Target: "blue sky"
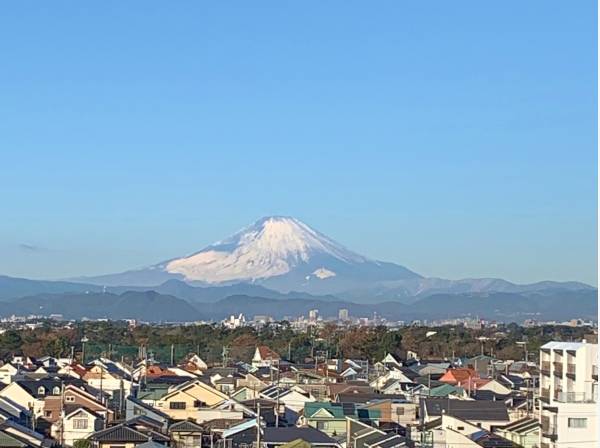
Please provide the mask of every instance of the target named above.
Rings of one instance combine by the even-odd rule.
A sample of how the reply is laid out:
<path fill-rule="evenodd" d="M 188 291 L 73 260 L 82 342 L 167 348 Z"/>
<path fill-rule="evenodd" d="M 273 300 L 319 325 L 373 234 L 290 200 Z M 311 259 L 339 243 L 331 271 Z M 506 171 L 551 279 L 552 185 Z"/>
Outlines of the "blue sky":
<path fill-rule="evenodd" d="M 41 279 L 116 272 L 192 252 L 268 214 L 294 215 L 352 249 L 374 258 L 400 263 L 424 275 L 450 278 L 496 276 L 515 281 L 578 280 L 596 284 L 597 87 L 596 1 L 382 2 L 191 2 L 16 2 L 4 5 L 0 17 L 0 193 L 0 273 Z"/>

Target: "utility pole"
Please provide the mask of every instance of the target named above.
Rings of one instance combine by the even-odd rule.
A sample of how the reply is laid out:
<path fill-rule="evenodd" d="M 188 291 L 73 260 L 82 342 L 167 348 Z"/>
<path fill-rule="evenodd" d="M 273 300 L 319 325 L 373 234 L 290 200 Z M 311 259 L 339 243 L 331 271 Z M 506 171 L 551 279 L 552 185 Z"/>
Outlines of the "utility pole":
<path fill-rule="evenodd" d="M 170 365 L 173 366 L 174 366 L 174 357 L 175 345 L 173 344 L 171 344 L 170 355 Z"/>
<path fill-rule="evenodd" d="M 275 427 L 278 428 L 279 426 L 279 415 L 280 399 L 279 378 L 279 372 L 280 374 L 279 365 L 279 361 L 277 364 L 277 372 L 276 393 L 277 391 L 276 399 L 275 420 Z"/>
<path fill-rule="evenodd" d="M 85 344 L 90 340 L 85 336 L 83 336 L 81 340 L 82 346 L 82 365 L 85 365 Z"/>
<path fill-rule="evenodd" d="M 260 417 L 261 419 L 260 413 L 261 409 L 259 408 L 261 407 L 260 403 L 261 402 L 257 403 L 257 429 L 256 444 L 256 448 L 260 448 L 261 442 L 261 436 Z"/>

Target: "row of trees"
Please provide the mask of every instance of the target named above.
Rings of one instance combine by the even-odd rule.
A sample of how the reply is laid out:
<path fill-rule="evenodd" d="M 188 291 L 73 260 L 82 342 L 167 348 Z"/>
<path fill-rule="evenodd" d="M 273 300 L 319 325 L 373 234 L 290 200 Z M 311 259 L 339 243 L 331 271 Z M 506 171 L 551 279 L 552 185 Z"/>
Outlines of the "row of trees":
<path fill-rule="evenodd" d="M 220 363 L 226 354 L 227 359 L 249 361 L 257 345 L 266 344 L 284 357 L 295 362 L 303 362 L 318 356 L 368 359 L 372 361 L 381 360 L 387 352 L 402 355 L 409 349 L 424 358 L 447 358 L 453 356 L 472 356 L 482 353 L 494 355 L 502 359 L 523 359 L 524 353 L 523 346 L 517 345 L 516 341 L 527 341 L 529 351 L 534 358 L 542 344 L 550 340 L 581 340 L 589 329 L 579 327 L 547 326 L 532 328 L 524 328 L 513 324 L 496 328 L 469 329 L 462 326 L 426 327 L 408 327 L 397 329 L 389 329 L 384 326 L 368 327 L 341 327 L 329 322 L 322 327 L 313 327 L 305 332 L 295 332 L 287 322 L 256 329 L 249 327 L 230 329 L 217 325 L 183 326 L 167 326 L 145 325 L 131 327 L 121 322 L 81 322 L 67 328 L 48 322 L 42 327 L 32 330 L 9 330 L 0 335 L 0 357 L 5 358 L 16 353 L 32 356 L 52 355 L 57 357 L 68 356 L 72 349 L 81 357 L 82 337 L 87 337 L 86 359 L 99 355 L 132 361 L 137 357 L 140 347 L 144 347 L 160 361 L 168 362 L 173 347 L 176 361 L 191 352 L 197 353 L 209 362 Z"/>

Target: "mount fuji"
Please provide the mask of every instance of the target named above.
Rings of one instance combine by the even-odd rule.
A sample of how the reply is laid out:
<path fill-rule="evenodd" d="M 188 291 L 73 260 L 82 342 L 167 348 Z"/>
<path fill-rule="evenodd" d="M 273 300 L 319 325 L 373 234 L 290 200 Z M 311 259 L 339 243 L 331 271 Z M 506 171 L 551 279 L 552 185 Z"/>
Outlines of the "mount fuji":
<path fill-rule="evenodd" d="M 141 269 L 116 274 L 81 278 L 77 280 L 109 286 L 125 285 L 154 286 L 171 279 L 178 279 L 194 285 L 224 285 L 236 283 L 254 283 L 283 292 L 296 291 L 305 291 L 313 293 L 327 293 L 344 291 L 369 286 L 373 283 L 421 279 L 421 276 L 400 265 L 370 259 L 354 252 L 295 218 L 284 216 L 269 216 L 261 219 L 231 236 L 190 255 L 172 259 Z"/>
<path fill-rule="evenodd" d="M 494 278 L 451 280 L 436 278 L 426 278 L 398 264 L 374 260 L 354 252 L 295 218 L 284 216 L 269 216 L 261 219 L 231 236 L 190 255 L 165 261 L 148 267 L 116 274 L 79 278 L 74 281 L 105 286 L 155 287 L 169 281 L 178 280 L 193 286 L 224 286 L 238 284 L 250 284 L 283 293 L 298 292 L 321 295 L 335 295 L 342 299 L 358 302 L 370 302 L 392 300 L 405 300 L 409 303 L 415 298 L 436 294 L 485 294 L 494 292 L 513 293 L 527 293 L 554 290 L 573 290 L 594 289 L 590 286 L 576 282 L 555 282 L 549 281 L 520 285 Z"/>

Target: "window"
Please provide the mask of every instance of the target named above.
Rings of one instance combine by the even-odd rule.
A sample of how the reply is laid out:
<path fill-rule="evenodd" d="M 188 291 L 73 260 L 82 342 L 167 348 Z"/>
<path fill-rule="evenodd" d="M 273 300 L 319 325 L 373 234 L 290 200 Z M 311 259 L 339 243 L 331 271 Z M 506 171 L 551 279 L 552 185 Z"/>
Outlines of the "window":
<path fill-rule="evenodd" d="M 88 427 L 88 421 L 87 419 L 83 419 L 79 418 L 73 420 L 73 429 L 87 429 Z"/>
<path fill-rule="evenodd" d="M 587 426 L 587 418 L 568 418 L 568 427 L 571 428 L 586 428 Z"/>
<path fill-rule="evenodd" d="M 398 416 L 406 414 L 405 413 L 405 409 L 403 407 L 399 407 L 396 409 L 396 413 Z"/>
<path fill-rule="evenodd" d="M 198 408 L 206 406 L 206 403 L 202 401 L 198 400 L 195 400 L 194 403 L 194 407 Z"/>
<path fill-rule="evenodd" d="M 47 417 L 51 417 L 52 415 L 52 411 L 50 410 L 45 410 L 44 412 L 44 416 Z"/>
<path fill-rule="evenodd" d="M 45 395 L 45 388 L 42 386 L 41 385 L 38 389 L 38 394 L 41 395 Z"/>
<path fill-rule="evenodd" d="M 170 405 L 170 409 L 186 409 L 186 403 L 184 402 L 170 402 L 169 405 Z"/>
<path fill-rule="evenodd" d="M 61 392 L 61 388 L 57 386 L 56 385 L 53 389 L 53 395 L 59 395 Z"/>
<path fill-rule="evenodd" d="M 73 402 L 75 401 L 75 397 L 71 396 L 65 396 L 65 402 Z"/>

